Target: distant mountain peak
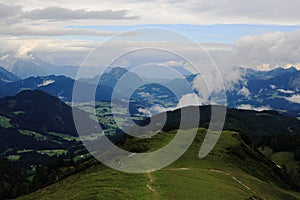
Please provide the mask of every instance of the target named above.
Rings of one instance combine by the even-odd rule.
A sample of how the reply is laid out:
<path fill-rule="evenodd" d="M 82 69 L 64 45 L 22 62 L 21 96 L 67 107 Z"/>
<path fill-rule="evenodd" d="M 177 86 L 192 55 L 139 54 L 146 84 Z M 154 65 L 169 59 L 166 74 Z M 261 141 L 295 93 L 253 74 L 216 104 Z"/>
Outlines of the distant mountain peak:
<path fill-rule="evenodd" d="M 117 79 L 119 79 L 125 74 L 130 71 L 128 71 L 128 70 L 123 67 L 120 67 L 119 66 L 111 68 L 109 72 L 108 73 L 112 75 Z"/>
<path fill-rule="evenodd" d="M 288 68 L 285 69 L 290 72 L 295 72 L 299 70 L 295 67 L 293 66 L 292 66 Z"/>
<path fill-rule="evenodd" d="M 0 54 L 0 66 L 2 66 L 7 70 L 15 74 L 21 78 L 27 78 L 33 76 L 45 76 L 53 74 L 58 75 L 65 75 L 71 77 L 75 77 L 76 73 L 77 73 L 78 67 L 70 66 L 57 66 L 53 64 L 43 60 L 38 57 L 35 53 L 31 52 L 7 52 L 5 53 Z"/>

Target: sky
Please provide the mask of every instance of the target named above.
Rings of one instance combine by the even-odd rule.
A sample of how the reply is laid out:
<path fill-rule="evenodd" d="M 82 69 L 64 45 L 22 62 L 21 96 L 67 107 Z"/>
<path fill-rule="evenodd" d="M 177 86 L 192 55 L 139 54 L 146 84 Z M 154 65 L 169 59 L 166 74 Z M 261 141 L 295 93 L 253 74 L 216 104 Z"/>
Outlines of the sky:
<path fill-rule="evenodd" d="M 295 66 L 300 69 L 300 1 L 296 0 L 285 1 L 281 0 L 213 0 L 209 1 L 205 0 L 156 0 L 152 1 L 136 0 L 113 1 L 91 0 L 82 1 L 66 0 L 62 1 L 54 0 L 50 1 L 34 0 L 21 1 L 15 0 L 0 0 L 0 59 L 5 58 L 7 52 L 15 52 L 16 56 L 25 57 L 28 52 L 33 52 L 44 60 L 59 65 L 81 65 L 89 53 L 103 42 L 112 41 L 100 57 L 108 57 L 116 51 L 130 49 L 134 46 L 140 47 L 134 39 L 146 40 L 151 47 L 158 43 L 163 43 L 166 49 L 179 49 L 193 58 L 199 58 L 197 51 L 188 43 L 183 44 L 171 37 L 168 42 L 160 41 L 158 36 L 155 40 L 149 41 L 145 38 L 137 36 L 134 30 L 153 27 L 174 31 L 174 35 L 181 34 L 195 43 L 201 45 L 213 60 L 216 65 L 225 73 L 229 73 L 229 69 L 235 66 L 239 66 L 262 70 L 266 70 L 278 67 L 286 67 Z M 121 62 L 131 66 L 136 61 L 131 56 L 131 60 Z M 131 35 L 123 36 L 125 31 L 129 31 Z M 162 60 L 165 62 L 174 62 L 177 60 Z M 99 60 L 92 62 L 99 64 Z"/>

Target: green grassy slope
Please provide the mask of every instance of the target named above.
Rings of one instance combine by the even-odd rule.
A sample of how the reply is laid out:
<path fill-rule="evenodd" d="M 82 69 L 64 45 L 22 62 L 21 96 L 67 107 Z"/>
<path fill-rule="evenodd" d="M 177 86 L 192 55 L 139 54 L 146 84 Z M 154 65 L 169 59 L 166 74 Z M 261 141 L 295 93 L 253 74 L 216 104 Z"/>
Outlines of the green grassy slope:
<path fill-rule="evenodd" d="M 260 153 L 256 151 L 244 144 L 237 133 L 229 131 L 224 131 L 214 150 L 205 158 L 200 160 L 198 154 L 205 130 L 200 129 L 199 133 L 188 151 L 178 160 L 171 165 L 163 169 L 156 171 L 143 174 L 132 174 L 120 172 L 111 169 L 100 164 L 96 164 L 78 173 L 40 190 L 19 198 L 20 199 L 279 199 L 300 199 L 300 193 L 295 192 L 291 189 L 293 185 L 281 172 L 279 168 Z M 143 142 L 136 139 L 128 139 L 121 145 L 128 149 L 132 145 L 137 152 L 140 145 L 142 151 L 151 151 L 162 146 L 174 136 L 175 132 L 171 131 L 167 135 L 159 134 L 152 139 Z"/>

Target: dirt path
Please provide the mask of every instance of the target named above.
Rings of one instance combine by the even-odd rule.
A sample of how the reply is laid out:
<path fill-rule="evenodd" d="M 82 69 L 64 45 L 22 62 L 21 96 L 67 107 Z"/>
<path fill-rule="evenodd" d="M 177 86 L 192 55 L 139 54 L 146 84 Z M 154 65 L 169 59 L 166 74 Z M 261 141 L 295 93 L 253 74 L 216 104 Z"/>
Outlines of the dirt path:
<path fill-rule="evenodd" d="M 154 194 L 152 195 L 158 195 L 158 192 L 153 188 L 154 178 L 151 171 L 150 171 L 146 173 L 149 180 L 147 184 L 146 183 L 146 187 Z M 167 170 L 172 170 L 176 171 L 179 170 L 177 171 L 191 170 L 188 168 L 170 168 L 168 169 L 164 169 Z"/>
<path fill-rule="evenodd" d="M 171 170 L 178 171 L 191 170 L 188 168 L 168 168 L 164 170 Z"/>
<path fill-rule="evenodd" d="M 259 193 L 252 189 L 247 185 L 240 180 L 234 176 L 230 175 L 231 174 L 220 170 L 212 169 L 210 169 L 210 171 L 224 174 L 225 175 L 229 176 L 235 181 L 241 185 L 248 190 L 252 192 L 260 198 L 264 200 L 268 200 L 266 198 L 262 197 Z"/>
<path fill-rule="evenodd" d="M 151 173 L 152 172 L 147 172 L 147 176 L 149 180 L 149 181 L 146 185 L 147 188 L 155 195 L 157 195 L 157 191 L 152 187 L 152 185 L 154 181 L 154 179 Z"/>

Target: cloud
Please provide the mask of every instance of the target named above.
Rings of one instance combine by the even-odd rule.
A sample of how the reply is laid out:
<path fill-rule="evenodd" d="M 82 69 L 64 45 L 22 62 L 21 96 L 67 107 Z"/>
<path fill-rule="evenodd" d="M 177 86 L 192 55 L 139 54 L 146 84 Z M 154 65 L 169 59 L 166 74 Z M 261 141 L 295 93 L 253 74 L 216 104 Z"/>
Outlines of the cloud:
<path fill-rule="evenodd" d="M 158 64 L 161 66 L 166 66 L 164 67 L 175 66 L 184 66 L 185 62 L 181 61 L 171 60 L 161 63 Z"/>
<path fill-rule="evenodd" d="M 156 114 L 166 112 L 172 109 L 175 109 L 173 108 L 166 108 L 162 106 L 158 105 L 153 105 L 152 107 L 148 108 L 138 108 L 138 112 L 142 114 L 144 116 L 146 116 L 150 117 L 156 115 Z"/>
<path fill-rule="evenodd" d="M 59 1 L 44 1 L 28 0 L 24 5 L 24 1 L 16 0 L 14 2 L 23 5 L 27 19 L 37 19 L 54 20 L 54 21 L 80 18 L 91 19 L 101 17 L 107 19 L 128 19 L 134 18 L 134 21 L 127 23 L 136 24 L 228 24 L 232 23 L 239 24 L 283 24 L 281 25 L 291 24 L 298 25 L 300 22 L 300 13 L 298 10 L 300 3 L 298 0 L 272 0 L 272 3 L 268 0 L 237 1 L 235 0 L 213 0 L 209 1 L 205 0 L 191 0 L 187 1 L 171 0 L 162 0 L 144 1 L 136 0 L 114 1 L 107 1 L 87 0 L 83 3 L 79 1 L 64 0 L 63 4 L 64 8 L 61 7 L 62 3 Z M 124 21 L 118 21 L 118 25 L 124 25 Z M 122 8 L 122 10 L 112 11 L 113 8 Z M 54 17 L 55 13 L 50 13 L 57 10 L 58 15 Z M 111 23 L 106 21 L 105 26 Z M 8 0 L 2 0 L 5 2 L 12 2 Z M 9 12 L 4 12 L 10 15 Z M 132 16 L 128 14 L 133 13 Z"/>
<path fill-rule="evenodd" d="M 268 106 L 264 106 L 256 107 L 249 104 L 243 104 L 239 106 L 238 105 L 237 109 L 246 110 L 251 110 L 260 111 L 268 110 L 272 109 Z"/>
<path fill-rule="evenodd" d="M 26 26 L 19 24 L 14 24 L 16 25 L 11 25 L 4 28 L 0 29 L 0 35 L 13 36 L 40 36 L 38 37 L 44 36 L 50 36 L 48 37 L 57 36 L 82 36 L 80 35 L 87 36 L 111 36 L 116 35 L 116 32 L 99 30 L 91 29 L 82 29 L 68 28 L 62 27 L 56 26 L 58 27 L 45 26 L 41 27 L 37 26 Z"/>
<path fill-rule="evenodd" d="M 236 55 L 234 60 L 238 66 L 239 65 L 260 69 L 266 70 L 281 66 L 283 67 L 287 65 L 298 65 L 300 62 L 300 56 L 299 58 L 300 50 L 300 30 L 296 30 L 289 32 L 276 32 L 266 33 L 256 36 L 246 36 L 239 39 L 238 40 L 235 45 L 234 48 Z"/>
<path fill-rule="evenodd" d="M 239 81 L 244 82 L 244 76 L 246 73 L 246 71 L 242 68 L 234 66 L 231 60 L 229 63 L 226 63 L 226 60 L 224 60 L 223 63 L 218 65 L 223 81 L 224 87 L 225 85 L 226 90 L 231 91 L 235 89 L 235 84 L 239 82 Z M 232 58 L 232 56 L 228 56 L 231 58 Z M 244 84 L 246 84 L 245 82 Z"/>
<path fill-rule="evenodd" d="M 156 114 L 168 111 L 168 109 L 163 107 L 159 105 L 155 105 L 151 107 L 150 110 L 150 114 L 151 112 L 150 116 L 156 115 Z"/>
<path fill-rule="evenodd" d="M 279 92 L 289 94 L 293 94 L 296 92 L 294 91 L 282 89 L 278 89 Z"/>
<path fill-rule="evenodd" d="M 151 94 L 148 92 L 139 92 L 138 94 L 142 97 L 147 98 L 151 97 Z"/>
<path fill-rule="evenodd" d="M 286 0 L 272 0 L 272 2 L 265 0 L 240 1 L 232 0 L 225 0 L 221 1 L 217 0 L 213 0 L 209 1 L 205 0 L 191 0 L 187 1 L 171 0 L 160 1 L 161 4 L 166 5 L 167 9 L 173 10 L 173 12 L 180 12 L 183 19 L 187 19 L 194 20 L 197 16 L 198 20 L 198 23 L 205 23 L 204 20 L 206 20 L 206 23 L 232 23 L 255 24 L 299 24 L 300 20 L 300 13 L 297 11 L 300 6 L 300 2 L 296 0 L 284 1 Z"/>
<path fill-rule="evenodd" d="M 204 98 L 204 99 L 200 97 L 196 94 L 194 93 L 189 94 L 183 95 L 179 101 L 178 106 L 177 104 L 176 109 L 179 108 L 190 106 L 197 106 L 202 105 L 206 103 L 207 103 L 207 99 Z"/>
<path fill-rule="evenodd" d="M 74 10 L 66 8 L 56 7 L 48 7 L 46 8 L 40 9 L 36 9 L 26 12 L 23 13 L 21 17 L 23 18 L 37 20 L 55 20 L 53 21 L 60 20 L 84 20 L 88 19 L 107 20 L 111 20 L 136 19 L 139 17 L 137 16 L 130 16 L 128 10 L 117 10 L 115 11 L 110 9 L 106 10 L 98 11 L 89 11 L 81 9 L 79 10 Z"/>
<path fill-rule="evenodd" d="M 31 43 L 27 43 L 21 46 L 20 47 L 16 52 L 15 56 L 18 58 L 25 59 L 29 59 L 31 58 L 31 54 L 29 54 L 29 53 L 34 51 L 36 47 L 37 43 L 33 42 Z"/>
<path fill-rule="evenodd" d="M 0 3 L 0 19 L 3 19 L 17 16 L 18 15 L 21 13 L 22 13 L 22 7 L 18 5 L 8 4 Z"/>
<path fill-rule="evenodd" d="M 171 111 L 185 107 L 190 106 L 197 106 L 204 105 L 205 103 L 201 97 L 194 93 L 190 93 L 190 94 L 183 95 L 176 106 L 174 107 L 170 107 L 166 108 L 162 106 L 158 105 L 155 105 L 148 109 L 149 108 L 139 108 L 138 111 L 139 112 L 146 116 L 150 116 L 150 117 L 159 113 L 168 112 L 166 111 Z"/>
<path fill-rule="evenodd" d="M 296 103 L 300 103 L 300 95 L 298 94 L 296 95 L 294 95 L 290 97 L 286 97 L 284 98 L 291 102 Z"/>
<path fill-rule="evenodd" d="M 4 60 L 8 58 L 9 56 L 9 54 L 4 54 L 0 56 L 0 60 Z"/>
<path fill-rule="evenodd" d="M 58 7 L 34 8 L 23 8 L 28 4 L 19 3 L 21 4 L 4 3 L 0 3 L 0 35 L 9 36 L 35 36 L 42 37 L 49 36 L 47 37 L 60 36 L 99 36 L 99 37 L 116 35 L 116 32 L 112 31 L 101 30 L 85 28 L 69 28 L 68 23 L 72 22 L 72 20 L 76 20 L 76 25 L 85 25 L 88 23 L 94 23 L 100 20 L 102 21 L 117 21 L 138 19 L 138 15 L 131 15 L 129 10 L 123 9 L 115 10 L 109 9 L 95 10 L 91 9 L 87 10 L 81 9 L 74 9 Z"/>
<path fill-rule="evenodd" d="M 49 85 L 53 83 L 55 83 L 55 81 L 50 79 L 49 80 L 45 80 L 41 83 L 36 86 L 41 87 Z"/>
<path fill-rule="evenodd" d="M 38 8 L 25 9 L 22 1 L 20 4 L 4 3 L 0 3 L 0 35 L 11 36 L 69 36 L 79 35 L 92 36 L 111 36 L 116 34 L 117 32 L 84 28 L 68 28 L 67 21 L 76 20 L 77 25 L 86 25 L 87 22 L 92 23 L 99 21 L 117 21 L 138 19 L 138 15 L 131 15 L 129 10 L 124 9 L 116 10 L 109 9 L 95 10 L 91 9 L 87 10 L 81 9 L 73 9 L 58 7 L 59 6 L 54 7 Z"/>
<path fill-rule="evenodd" d="M 202 73 L 201 75 L 197 75 L 193 81 L 192 86 L 203 99 L 204 102 L 207 102 L 212 91 L 209 90 L 208 86 L 218 89 L 216 87 L 211 85 L 212 84 L 214 84 L 213 81 L 211 83 L 210 79 L 211 81 L 211 76 L 213 76 L 213 74 L 208 73 L 204 74 Z M 191 96 L 187 96 L 187 99 L 190 99 Z M 204 75 L 205 79 L 203 77 Z M 210 81 L 210 82 L 206 82 L 209 81 Z"/>
<path fill-rule="evenodd" d="M 244 86 L 243 85 L 242 90 L 241 88 L 238 92 L 238 94 L 242 95 L 246 97 L 248 97 L 250 94 L 249 90 Z"/>
<path fill-rule="evenodd" d="M 141 113 L 142 113 L 143 116 L 146 116 L 151 117 L 152 115 L 149 109 L 145 108 L 138 108 L 138 112 Z"/>
<path fill-rule="evenodd" d="M 262 64 L 254 67 L 255 69 L 263 71 L 267 71 L 271 70 L 271 68 L 270 64 L 264 63 L 266 64 Z"/>

